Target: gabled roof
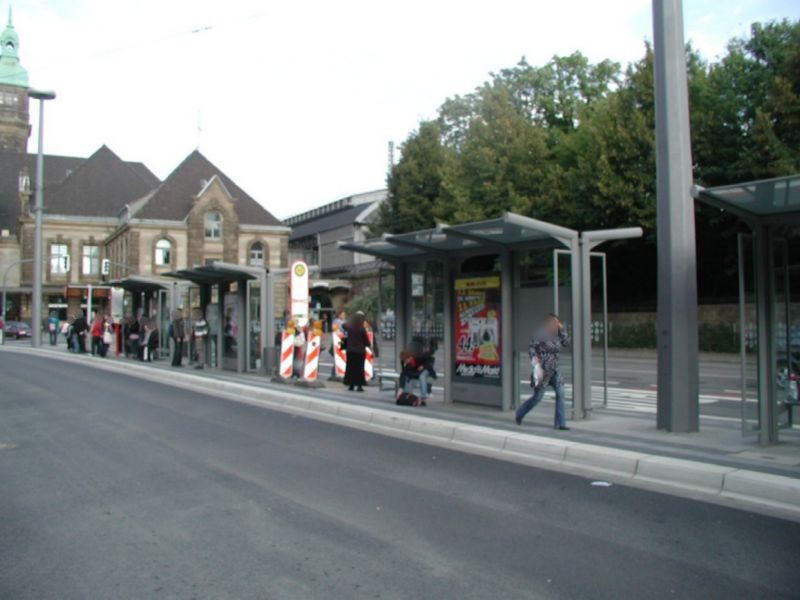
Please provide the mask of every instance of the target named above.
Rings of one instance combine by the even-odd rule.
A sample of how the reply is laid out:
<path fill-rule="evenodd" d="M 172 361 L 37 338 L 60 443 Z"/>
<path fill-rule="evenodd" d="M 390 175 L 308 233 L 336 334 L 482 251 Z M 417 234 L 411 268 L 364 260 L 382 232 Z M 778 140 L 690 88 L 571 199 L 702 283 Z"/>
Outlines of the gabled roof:
<path fill-rule="evenodd" d="M 322 215 L 314 219 L 295 225 L 292 229 L 290 236 L 290 241 L 296 240 L 344 226 L 354 224 L 359 216 L 366 208 L 362 205 L 356 205 L 343 208 L 335 212 Z"/>
<path fill-rule="evenodd" d="M 8 229 L 16 232 L 20 215 L 20 206 L 19 177 L 25 165 L 31 178 L 31 191 L 33 191 L 33 176 L 36 171 L 36 155 L 6 151 L 0 151 L 0 229 Z M 87 159 L 75 157 L 44 155 L 44 175 L 45 193 L 53 186 L 59 183 L 80 166 Z"/>
<path fill-rule="evenodd" d="M 240 224 L 249 225 L 271 225 L 280 226 L 281 224 L 274 216 L 244 191 L 196 149 L 171 173 L 136 214 L 136 218 L 183 221 L 193 208 L 195 199 L 204 187 L 216 176 L 234 199 Z"/>
<path fill-rule="evenodd" d="M 119 158 L 114 152 L 104 145 L 88 158 L 60 183 L 49 187 L 45 196 L 46 213 L 59 215 L 115 217 L 125 205 L 150 191 L 159 182 L 141 163 L 135 167 Z"/>

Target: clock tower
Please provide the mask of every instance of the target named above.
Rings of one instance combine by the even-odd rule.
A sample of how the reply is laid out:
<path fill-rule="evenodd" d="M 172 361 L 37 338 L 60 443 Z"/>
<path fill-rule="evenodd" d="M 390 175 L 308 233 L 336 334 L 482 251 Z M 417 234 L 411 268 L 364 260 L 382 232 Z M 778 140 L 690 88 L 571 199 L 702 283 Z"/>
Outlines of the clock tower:
<path fill-rule="evenodd" d="M 28 74 L 19 62 L 19 37 L 14 29 L 11 9 L 9 8 L 8 22 L 0 37 L 0 151 L 13 151 L 26 154 L 28 139 L 30 134 L 28 88 Z"/>

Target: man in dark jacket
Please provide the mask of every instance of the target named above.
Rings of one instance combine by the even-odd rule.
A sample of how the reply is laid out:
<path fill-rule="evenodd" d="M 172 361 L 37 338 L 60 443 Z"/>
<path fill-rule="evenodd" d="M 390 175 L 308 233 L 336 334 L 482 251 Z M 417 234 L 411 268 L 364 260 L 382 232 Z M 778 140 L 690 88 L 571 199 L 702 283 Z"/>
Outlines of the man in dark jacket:
<path fill-rule="evenodd" d="M 74 342 L 73 342 L 77 352 L 82 353 L 86 353 L 86 338 L 88 330 L 88 325 L 82 309 L 73 323 L 72 329 L 73 333 Z"/>
<path fill-rule="evenodd" d="M 174 343 L 172 362 L 172 367 L 178 367 L 182 366 L 183 345 L 186 337 L 185 325 L 181 309 L 179 308 L 174 312 L 173 320 L 171 324 L 170 333 Z"/>

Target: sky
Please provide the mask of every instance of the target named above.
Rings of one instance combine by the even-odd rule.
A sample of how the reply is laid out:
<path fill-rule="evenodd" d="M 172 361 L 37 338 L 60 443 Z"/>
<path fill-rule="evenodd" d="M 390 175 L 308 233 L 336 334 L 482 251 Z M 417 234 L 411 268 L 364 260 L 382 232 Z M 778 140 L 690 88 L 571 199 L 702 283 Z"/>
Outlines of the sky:
<path fill-rule="evenodd" d="M 432 118 L 446 97 L 470 92 L 494 72 L 517 63 L 524 56 L 533 65 L 579 50 L 594 62 L 607 58 L 626 64 L 642 57 L 645 40 L 652 40 L 651 0 L 491 0 L 406 0 L 392 3 L 381 0 L 308 0 L 301 2 L 253 0 L 33 0 L 14 2 L 14 24 L 20 37 L 20 55 L 33 87 L 55 90 L 57 98 L 47 104 L 45 115 L 45 152 L 87 157 L 104 143 L 126 160 L 142 161 L 162 180 L 196 147 L 279 219 L 343 197 L 385 187 L 389 140 L 400 145 L 424 118 Z M 708 60 L 723 55 L 729 38 L 747 35 L 751 22 L 800 17 L 800 2 L 793 0 L 683 0 L 686 37 Z M 28 150 L 36 151 L 36 127 Z"/>

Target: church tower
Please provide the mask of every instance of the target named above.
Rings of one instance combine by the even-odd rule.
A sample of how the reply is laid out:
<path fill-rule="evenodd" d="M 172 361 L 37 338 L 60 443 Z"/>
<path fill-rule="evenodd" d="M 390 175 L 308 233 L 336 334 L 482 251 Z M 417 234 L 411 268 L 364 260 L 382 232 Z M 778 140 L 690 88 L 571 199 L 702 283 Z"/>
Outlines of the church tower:
<path fill-rule="evenodd" d="M 28 74 L 19 62 L 19 37 L 14 29 L 11 9 L 9 8 L 8 22 L 0 37 L 0 151 L 12 151 L 26 154 L 28 140 L 30 133 L 28 89 Z"/>

